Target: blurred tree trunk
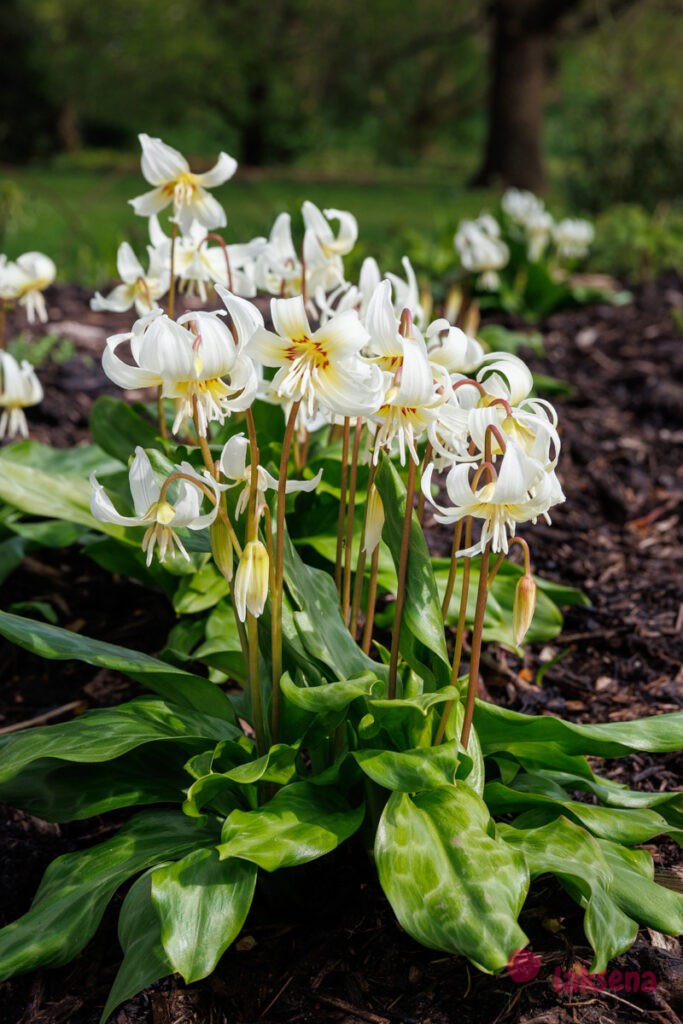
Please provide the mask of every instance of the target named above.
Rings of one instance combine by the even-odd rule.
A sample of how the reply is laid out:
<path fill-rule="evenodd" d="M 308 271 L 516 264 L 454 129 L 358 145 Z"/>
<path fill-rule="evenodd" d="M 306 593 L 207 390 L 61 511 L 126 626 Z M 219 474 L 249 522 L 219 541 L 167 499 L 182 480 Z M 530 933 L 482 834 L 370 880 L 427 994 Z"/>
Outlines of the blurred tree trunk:
<path fill-rule="evenodd" d="M 488 12 L 489 25 L 491 36 L 487 136 L 483 162 L 473 181 L 474 186 L 498 183 L 542 192 L 545 180 L 542 140 L 545 95 L 556 46 L 563 37 L 579 36 L 597 27 L 602 18 L 615 16 L 636 4 L 639 0 L 604 0 L 598 5 L 588 0 L 492 0 Z"/>
<path fill-rule="evenodd" d="M 68 153 L 78 152 L 82 147 L 82 141 L 80 115 L 76 103 L 71 99 L 67 99 L 61 105 L 57 119 L 57 133 L 60 149 Z"/>

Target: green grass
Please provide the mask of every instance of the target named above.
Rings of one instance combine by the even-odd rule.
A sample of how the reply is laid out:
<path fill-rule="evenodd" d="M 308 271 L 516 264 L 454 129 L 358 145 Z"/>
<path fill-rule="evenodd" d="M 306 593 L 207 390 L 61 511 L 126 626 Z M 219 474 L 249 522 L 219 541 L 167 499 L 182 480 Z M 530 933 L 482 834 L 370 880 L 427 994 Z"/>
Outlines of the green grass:
<path fill-rule="evenodd" d="M 228 241 L 245 241 L 257 235 L 267 235 L 276 215 L 283 210 L 291 212 L 295 231 L 300 229 L 299 210 L 305 198 L 321 206 L 350 210 L 358 218 L 360 229 L 358 256 L 375 255 L 386 269 L 398 270 L 404 233 L 417 231 L 428 239 L 436 239 L 454 228 L 461 217 L 476 215 L 493 202 L 492 193 L 467 191 L 440 175 L 384 169 L 366 172 L 352 180 L 295 170 L 246 175 L 241 173 L 214 193 L 228 214 L 228 229 L 223 233 Z M 146 220 L 135 216 L 127 201 L 150 188 L 139 173 L 137 162 L 127 159 L 125 163 L 113 160 L 103 167 L 96 160 L 74 167 L 56 165 L 4 171 L 0 184 L 9 182 L 19 190 L 18 205 L 3 226 L 0 212 L 0 235 L 3 251 L 11 258 L 34 248 L 46 253 L 57 262 L 59 278 L 95 288 L 116 277 L 115 257 L 118 244 L 127 239 L 142 257 L 148 242 Z"/>

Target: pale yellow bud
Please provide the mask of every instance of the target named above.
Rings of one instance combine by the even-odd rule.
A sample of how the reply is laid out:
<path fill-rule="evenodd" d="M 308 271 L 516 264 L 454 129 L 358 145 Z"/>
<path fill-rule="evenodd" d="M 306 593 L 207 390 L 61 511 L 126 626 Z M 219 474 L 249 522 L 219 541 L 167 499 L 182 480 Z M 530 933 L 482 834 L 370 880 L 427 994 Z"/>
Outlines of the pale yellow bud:
<path fill-rule="evenodd" d="M 230 583 L 233 577 L 233 545 L 230 532 L 225 522 L 218 518 L 211 525 L 209 533 L 211 549 L 215 564 L 219 570 Z"/>
<path fill-rule="evenodd" d="M 364 542 L 364 549 L 368 556 L 372 554 L 380 541 L 385 519 L 383 504 L 377 488 L 373 486 L 368 497 L 368 503 Z"/>
<path fill-rule="evenodd" d="M 233 591 L 233 597 L 238 616 L 241 621 L 245 620 L 247 610 L 256 617 L 261 615 L 268 595 L 269 587 L 269 558 L 267 549 L 261 541 L 255 540 L 247 542 L 240 558 L 235 577 Z"/>
<path fill-rule="evenodd" d="M 526 574 L 520 578 L 516 586 L 513 607 L 513 637 L 515 644 L 519 645 L 523 642 L 532 622 L 536 605 L 536 583 L 531 575 Z"/>

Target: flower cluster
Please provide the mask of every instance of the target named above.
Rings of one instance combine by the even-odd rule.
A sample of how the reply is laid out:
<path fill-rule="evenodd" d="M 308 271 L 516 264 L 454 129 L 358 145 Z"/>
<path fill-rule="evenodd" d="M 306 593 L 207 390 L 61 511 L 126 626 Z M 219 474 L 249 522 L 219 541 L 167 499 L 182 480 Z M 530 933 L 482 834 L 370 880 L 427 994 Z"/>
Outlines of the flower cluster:
<path fill-rule="evenodd" d="M 14 261 L 8 261 L 5 255 L 0 255 L 0 300 L 7 303 L 17 303 L 25 309 L 28 322 L 33 323 L 37 319 L 44 323 L 48 319 L 43 292 L 55 280 L 56 268 L 51 258 L 40 252 L 31 251 L 23 254 Z"/>

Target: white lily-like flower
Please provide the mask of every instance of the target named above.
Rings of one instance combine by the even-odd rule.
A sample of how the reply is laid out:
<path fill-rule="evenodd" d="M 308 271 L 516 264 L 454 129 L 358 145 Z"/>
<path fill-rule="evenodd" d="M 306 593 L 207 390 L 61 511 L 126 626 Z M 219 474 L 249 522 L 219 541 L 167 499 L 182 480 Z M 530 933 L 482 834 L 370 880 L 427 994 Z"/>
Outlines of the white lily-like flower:
<path fill-rule="evenodd" d="M 188 230 L 193 220 L 197 220 L 208 229 L 225 226 L 227 222 L 223 207 L 205 190 L 221 185 L 234 175 L 238 163 L 228 154 L 221 152 L 217 163 L 210 171 L 200 174 L 192 173 L 186 159 L 178 151 L 157 138 L 152 138 L 144 133 L 138 136 L 142 147 L 142 174 L 155 189 L 129 201 L 137 214 L 148 217 L 159 212 L 173 203 L 174 215 L 183 231 Z"/>
<path fill-rule="evenodd" d="M 459 256 L 463 268 L 471 273 L 479 275 L 478 283 L 484 290 L 495 291 L 499 285 L 497 271 L 503 268 L 508 262 L 510 253 L 507 244 L 500 238 L 500 227 L 492 216 L 485 214 L 474 220 L 465 220 L 461 222 L 454 237 L 454 244 Z"/>
<path fill-rule="evenodd" d="M 31 364 L 24 360 L 19 365 L 10 353 L 0 350 L 0 375 L 1 379 L 0 396 L 0 406 L 2 410 L 0 417 L 0 438 L 19 436 L 28 437 L 28 427 L 24 409 L 39 403 L 43 397 L 43 389 Z"/>
<path fill-rule="evenodd" d="M 485 450 L 488 429 L 490 447 L 494 455 L 500 452 L 500 445 L 488 428 L 495 427 L 507 439 L 512 438 L 528 456 L 540 463 L 546 471 L 554 470 L 558 460 L 560 449 L 560 439 L 556 429 L 557 417 L 551 405 L 541 400 L 532 400 L 529 404 L 523 403 L 519 406 L 512 406 L 500 400 L 492 404 L 482 400 L 476 408 L 469 411 L 467 425 L 470 437 L 480 455 Z"/>
<path fill-rule="evenodd" d="M 358 238 L 358 226 L 356 218 L 349 212 L 335 209 L 327 209 L 323 212 L 311 202 L 307 200 L 302 205 L 302 214 L 306 232 L 310 232 L 326 256 L 343 256 L 351 252 Z M 339 231 L 336 236 L 329 222 L 331 220 L 337 220 L 339 224 Z"/>
<path fill-rule="evenodd" d="M 241 351 L 229 329 L 217 313 L 193 312 L 184 314 L 177 323 L 158 311 L 138 320 L 131 332 L 109 337 L 103 357 L 103 368 L 108 377 L 120 386 L 127 389 L 154 386 L 161 387 L 162 397 L 176 400 L 176 416 L 172 431 L 177 432 L 185 419 L 192 418 L 196 409 L 198 431 L 205 437 L 209 422 L 216 421 L 222 424 L 228 414 L 248 408 L 256 395 L 258 380 L 253 364 Z M 126 364 L 117 354 L 116 349 L 128 339 L 135 365 Z"/>
<path fill-rule="evenodd" d="M 148 250 L 150 259 L 149 269 L 146 274 L 128 242 L 124 242 L 119 247 L 117 254 L 117 269 L 122 282 L 105 297 L 97 291 L 90 303 L 92 310 L 101 311 L 125 312 L 134 305 L 139 318 L 157 307 L 156 300 L 160 298 L 169 290 L 169 279 L 164 253 L 150 246 Z"/>
<path fill-rule="evenodd" d="M 255 278 L 257 286 L 272 295 L 284 297 L 289 297 L 301 294 L 302 288 L 302 266 L 294 246 L 291 233 L 291 216 L 283 212 L 275 219 L 268 241 L 256 257 L 255 270 Z"/>
<path fill-rule="evenodd" d="M 392 284 L 394 312 L 399 316 L 405 308 L 410 310 L 414 324 L 419 328 L 423 328 L 425 320 L 425 311 L 421 301 L 418 283 L 413 267 L 407 256 L 403 256 L 401 262 L 406 276 L 405 280 L 392 272 L 386 272 L 385 277 Z"/>
<path fill-rule="evenodd" d="M 529 261 L 535 261 L 540 258 L 550 239 L 553 223 L 552 215 L 546 210 L 542 200 L 529 191 L 510 188 L 504 194 L 501 201 L 501 207 L 510 221 L 518 230 L 516 234 L 526 239 L 528 249 L 527 254 Z"/>
<path fill-rule="evenodd" d="M 480 343 L 461 329 L 451 325 L 444 317 L 430 323 L 425 332 L 428 355 L 431 363 L 444 368 L 448 374 L 466 374 L 472 372 L 481 362 L 484 357 L 484 350 Z"/>
<path fill-rule="evenodd" d="M 4 259 L 0 267 L 0 298 L 10 301 L 16 301 L 25 308 L 28 322 L 34 323 L 36 318 L 45 324 L 48 319 L 44 297 L 42 293 L 56 278 L 56 267 L 51 258 L 40 252 L 32 251 L 22 254 L 15 262 L 9 262 Z"/>
<path fill-rule="evenodd" d="M 202 302 L 207 300 L 207 284 L 220 284 L 240 296 L 253 297 L 257 292 L 254 273 L 255 259 L 266 243 L 265 239 L 256 238 L 247 243 L 227 245 L 209 245 L 209 230 L 197 220 L 193 220 L 188 230 L 175 239 L 173 245 L 174 257 L 173 261 L 174 273 L 179 278 L 180 290 L 190 294 L 197 294 Z M 153 215 L 150 219 L 150 236 L 156 252 L 163 254 L 167 277 L 170 272 L 172 239 L 163 232 L 157 217 Z"/>
<path fill-rule="evenodd" d="M 517 524 L 535 520 L 546 513 L 553 502 L 550 481 L 540 464 L 527 456 L 514 440 L 510 439 L 498 468 L 496 479 L 492 480 L 488 470 L 476 470 L 472 479 L 473 466 L 466 464 L 455 464 L 446 477 L 446 489 L 453 508 L 444 508 L 436 504 L 431 497 L 430 486 L 433 467 L 429 467 L 423 477 L 422 488 L 426 497 L 438 510 L 435 518 L 439 523 L 452 524 L 468 516 L 482 520 L 481 536 L 477 543 L 459 552 L 458 555 L 473 555 L 481 552 L 489 541 L 493 552 L 508 552 L 509 536 L 514 536 Z"/>
<path fill-rule="evenodd" d="M 485 357 L 476 375 L 476 380 L 484 385 L 487 391 L 493 398 L 503 398 L 513 405 L 517 405 L 528 397 L 533 387 L 533 377 L 526 364 L 518 357 L 511 353 L 503 352 L 493 352 Z"/>
<path fill-rule="evenodd" d="M 285 402 L 302 401 L 310 418 L 321 408 L 345 416 L 364 416 L 375 410 L 384 385 L 380 371 L 362 360 L 358 354 L 368 341 L 368 334 L 354 311 L 346 311 L 333 316 L 315 332 L 311 330 L 302 296 L 287 299 L 272 299 L 271 314 L 276 333 L 259 328 L 249 341 L 246 350 L 251 357 L 266 366 L 280 367 L 272 383 L 274 391 Z"/>
<path fill-rule="evenodd" d="M 243 488 L 238 498 L 236 506 L 236 519 L 246 510 L 249 501 L 251 482 L 251 465 L 246 462 L 249 451 L 249 440 L 242 434 L 237 434 L 230 438 L 223 447 L 219 461 L 220 470 L 224 477 L 231 482 L 227 486 L 227 490 L 239 485 Z M 260 464 L 257 468 L 257 506 L 256 514 L 257 520 L 265 504 L 264 492 L 269 489 L 277 491 L 279 482 Z M 288 480 L 285 486 L 286 493 L 314 491 L 322 478 L 322 469 L 310 480 Z"/>
<path fill-rule="evenodd" d="M 581 259 L 587 255 L 595 236 L 595 232 L 592 224 L 586 220 L 575 218 L 566 218 L 556 223 L 553 228 L 553 239 L 557 249 L 558 257 L 562 260 L 572 260 Z"/>
<path fill-rule="evenodd" d="M 129 484 L 135 512 L 135 516 L 124 516 L 117 511 L 93 472 L 90 477 L 91 488 L 91 511 L 94 517 L 102 521 L 125 526 L 148 526 L 142 543 L 148 567 L 151 563 L 155 547 L 159 548 L 159 558 L 162 563 L 169 552 L 173 554 L 176 549 L 188 561 L 190 557 L 175 530 L 182 527 L 195 531 L 210 526 L 215 519 L 218 511 L 219 490 L 216 481 L 208 474 L 201 477 L 189 463 L 182 463 L 178 471 L 196 480 L 196 485 L 187 479 L 179 479 L 171 483 L 175 496 L 172 501 L 166 494 L 162 499 L 162 488 L 156 480 L 149 457 L 143 448 L 137 446 L 129 472 Z M 215 503 L 208 513 L 200 514 L 205 489 L 209 487 L 215 496 Z"/>
<path fill-rule="evenodd" d="M 387 385 L 383 400 L 371 419 L 376 426 L 374 460 L 378 460 L 380 448 L 390 450 L 397 441 L 401 464 L 405 464 L 406 448 L 415 462 L 419 462 L 416 447 L 417 441 L 437 415 L 437 409 L 443 399 L 437 394 L 424 340 L 418 329 L 412 325 L 407 337 L 401 333 L 391 300 L 391 283 L 385 279 L 377 288 L 370 303 L 366 317 L 366 325 L 370 333 L 369 351 L 374 361 L 385 374 Z"/>

